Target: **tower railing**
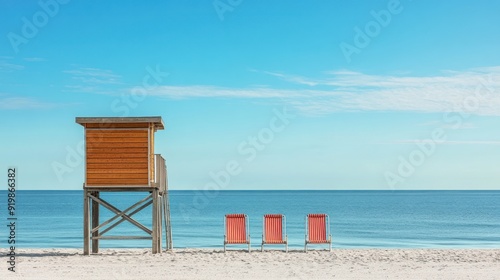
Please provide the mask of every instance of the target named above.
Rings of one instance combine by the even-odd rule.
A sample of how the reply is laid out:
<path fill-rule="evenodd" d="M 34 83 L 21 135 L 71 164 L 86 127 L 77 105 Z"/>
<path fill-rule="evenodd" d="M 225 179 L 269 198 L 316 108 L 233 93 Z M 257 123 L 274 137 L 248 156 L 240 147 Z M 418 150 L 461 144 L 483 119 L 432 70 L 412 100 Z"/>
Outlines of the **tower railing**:
<path fill-rule="evenodd" d="M 166 249 L 169 250 L 173 248 L 172 236 L 171 223 L 170 210 L 170 206 L 168 192 L 168 183 L 166 163 L 165 159 L 159 154 L 155 154 L 155 185 L 159 190 L 160 194 L 161 206 L 163 213 L 164 223 L 165 227 L 165 231 Z M 160 237 L 161 235 L 161 224 L 160 226 Z"/>

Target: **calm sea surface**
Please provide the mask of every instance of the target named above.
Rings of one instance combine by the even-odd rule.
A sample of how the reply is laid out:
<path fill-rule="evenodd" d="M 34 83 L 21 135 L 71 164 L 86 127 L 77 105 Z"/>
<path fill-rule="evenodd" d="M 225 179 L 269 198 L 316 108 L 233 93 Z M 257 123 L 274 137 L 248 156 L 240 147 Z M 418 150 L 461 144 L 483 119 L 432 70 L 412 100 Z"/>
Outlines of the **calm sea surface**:
<path fill-rule="evenodd" d="M 309 213 L 326 213 L 330 215 L 334 247 L 353 248 L 500 248 L 500 191 L 222 191 L 212 197 L 205 197 L 194 191 L 170 191 L 170 198 L 174 248 L 221 248 L 223 240 L 223 218 L 225 213 L 246 213 L 249 217 L 252 244 L 257 247 L 261 243 L 262 217 L 265 213 L 284 213 L 287 218 L 287 232 L 291 248 L 302 248 L 304 244 L 305 224 L 305 215 Z M 83 191 L 17 191 L 17 246 L 24 248 L 82 248 Z M 124 209 L 143 197 L 143 193 L 115 194 L 102 196 L 107 200 Z M 150 241 L 113 241 L 103 240 L 100 247 L 150 247 Z M 142 231 L 125 222 L 110 232 L 114 235 L 142 235 Z M 3 224 L 7 223 L 6 207 L 7 195 L 5 191 L 0 191 L 0 218 Z M 147 226 L 150 225 L 150 208 L 134 217 Z M 112 216 L 111 212 L 101 207 L 101 221 Z M 8 228 L 4 226 L 0 228 L 0 236 L 8 236 Z M 2 238 L 0 247 L 7 248 L 7 238 Z"/>

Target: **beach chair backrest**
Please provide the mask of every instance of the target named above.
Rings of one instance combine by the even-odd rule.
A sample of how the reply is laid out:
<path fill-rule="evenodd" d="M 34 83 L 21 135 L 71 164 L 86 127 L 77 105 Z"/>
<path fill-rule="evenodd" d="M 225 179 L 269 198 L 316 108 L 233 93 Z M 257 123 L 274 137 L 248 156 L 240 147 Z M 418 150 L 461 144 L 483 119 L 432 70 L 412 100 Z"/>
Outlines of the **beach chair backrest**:
<path fill-rule="evenodd" d="M 264 239 L 266 242 L 279 241 L 283 241 L 283 215 L 279 214 L 268 214 L 264 215 Z"/>
<path fill-rule="evenodd" d="M 326 241 L 327 239 L 327 215 L 325 214 L 310 214 L 307 216 L 308 220 L 308 233 L 309 241 L 314 242 L 322 241 Z"/>
<path fill-rule="evenodd" d="M 225 216 L 226 220 L 226 238 L 229 243 L 243 243 L 247 241 L 246 226 L 246 214 L 229 214 Z"/>

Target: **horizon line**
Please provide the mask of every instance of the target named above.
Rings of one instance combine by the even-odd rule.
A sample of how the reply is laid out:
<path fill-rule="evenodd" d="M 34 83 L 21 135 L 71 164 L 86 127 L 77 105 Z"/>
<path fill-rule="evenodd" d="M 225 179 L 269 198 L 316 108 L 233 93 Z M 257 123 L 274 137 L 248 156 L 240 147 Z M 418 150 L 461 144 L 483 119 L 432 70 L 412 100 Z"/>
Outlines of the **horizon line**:
<path fill-rule="evenodd" d="M 496 189 L 391 189 L 331 189 L 237 189 L 217 190 L 220 191 L 500 191 L 500 188 Z M 84 189 L 18 189 L 15 191 L 79 191 Z M 172 189 L 169 191 L 203 191 L 198 189 Z M 141 192 L 139 191 L 129 191 L 132 192 Z M 1 191 L 7 191 L 6 189 Z M 127 190 L 122 192 L 128 192 Z"/>

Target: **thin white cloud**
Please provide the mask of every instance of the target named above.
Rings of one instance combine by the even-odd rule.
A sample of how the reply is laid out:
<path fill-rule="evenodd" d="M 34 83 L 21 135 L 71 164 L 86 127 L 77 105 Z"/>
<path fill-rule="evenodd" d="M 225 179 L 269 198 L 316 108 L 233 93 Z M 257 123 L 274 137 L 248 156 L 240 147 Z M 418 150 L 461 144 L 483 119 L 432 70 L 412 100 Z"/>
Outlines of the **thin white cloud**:
<path fill-rule="evenodd" d="M 449 144 L 466 145 L 500 145 L 500 141 L 446 141 L 441 144 Z"/>
<path fill-rule="evenodd" d="M 101 69 L 93 68 L 79 68 L 77 69 L 64 71 L 64 73 L 70 74 L 74 80 L 88 84 L 121 84 L 121 76 L 115 74 L 110 70 Z"/>
<path fill-rule="evenodd" d="M 154 96 L 178 99 L 198 97 L 208 98 L 212 97 L 219 98 L 295 98 L 303 98 L 307 97 L 307 91 L 286 90 L 272 89 L 263 87 L 247 88 L 230 88 L 211 86 L 159 86 L 157 87 L 150 88 L 149 95 Z M 318 94 L 318 92 L 314 90 L 314 94 Z"/>
<path fill-rule="evenodd" d="M 418 124 L 418 126 L 421 126 L 440 127 L 444 129 L 457 129 L 454 124 L 444 124 L 442 120 L 440 121 L 434 120 L 436 121 L 431 121 Z M 469 122 L 464 122 L 460 125 L 459 129 L 473 129 L 478 127 L 473 123 Z"/>
<path fill-rule="evenodd" d="M 321 82 L 317 80 L 311 80 L 311 79 L 295 75 L 290 75 L 274 72 L 266 71 L 262 71 L 262 73 L 277 77 L 286 81 L 298 84 L 301 84 L 311 86 L 315 86 L 317 85 Z"/>
<path fill-rule="evenodd" d="M 38 109 L 48 109 L 53 108 L 57 106 L 56 104 L 40 101 L 33 98 L 25 97 L 9 97 L 5 98 L 0 98 L 0 110 L 15 110 Z"/>
<path fill-rule="evenodd" d="M 206 97 L 278 99 L 306 113 L 319 114 L 325 114 L 342 111 L 402 111 L 425 112 L 463 112 L 482 115 L 500 115 L 500 66 L 493 67 L 472 69 L 465 71 L 448 71 L 436 76 L 409 76 L 371 75 L 347 70 L 328 72 L 326 78 L 314 79 L 293 75 L 289 75 L 272 72 L 261 72 L 287 81 L 295 85 L 295 89 L 281 89 L 265 87 L 231 88 L 199 85 L 193 86 L 159 86 L 149 90 L 149 95 L 171 98 L 199 98 Z"/>
<path fill-rule="evenodd" d="M 4 60 L 0 60 L 0 72 L 12 72 L 16 71 L 23 70 L 25 67 L 22 65 L 11 63 L 8 62 Z"/>
<path fill-rule="evenodd" d="M 81 68 L 63 71 L 66 74 L 70 75 L 71 81 L 69 84 L 65 85 L 66 90 L 72 92 L 79 92 L 101 94 L 116 94 L 120 89 L 116 88 L 122 84 L 122 77 L 110 70 L 94 68 L 81 67 Z"/>
<path fill-rule="evenodd" d="M 445 141 L 437 143 L 435 144 L 442 145 L 500 145 L 500 141 L 496 141 L 478 140 L 473 140 L 471 141 Z M 385 143 L 382 144 L 414 144 L 421 143 L 423 139 L 410 139 L 406 140 L 402 140 Z"/>

